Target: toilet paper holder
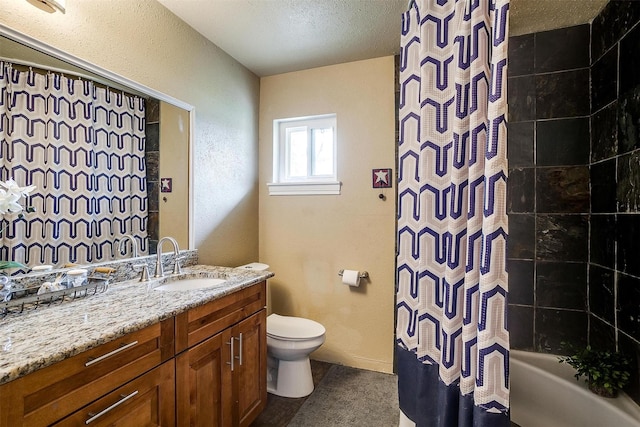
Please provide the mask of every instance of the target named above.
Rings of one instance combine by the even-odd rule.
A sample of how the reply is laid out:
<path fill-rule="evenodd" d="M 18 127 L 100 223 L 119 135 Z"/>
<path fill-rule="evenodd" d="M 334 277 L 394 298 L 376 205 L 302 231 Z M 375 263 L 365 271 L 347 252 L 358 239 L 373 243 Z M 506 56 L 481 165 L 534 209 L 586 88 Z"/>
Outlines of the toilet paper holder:
<path fill-rule="evenodd" d="M 361 271 L 359 277 L 361 279 L 368 279 L 369 277 L 369 275 L 367 271 Z M 344 270 L 339 270 L 338 275 L 342 277 L 344 272 Z"/>

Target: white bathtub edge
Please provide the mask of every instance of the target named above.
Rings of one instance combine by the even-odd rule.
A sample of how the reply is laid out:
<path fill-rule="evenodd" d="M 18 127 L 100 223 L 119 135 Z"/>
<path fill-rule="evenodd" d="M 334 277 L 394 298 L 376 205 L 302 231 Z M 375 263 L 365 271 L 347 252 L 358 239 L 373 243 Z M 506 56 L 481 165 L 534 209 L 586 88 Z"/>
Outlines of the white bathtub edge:
<path fill-rule="evenodd" d="M 557 355 L 529 352 L 517 350 L 510 350 L 510 371 L 519 368 L 545 379 L 550 386 L 561 387 L 566 392 L 565 397 L 578 395 L 584 400 L 584 404 L 589 406 L 598 405 L 606 408 L 614 415 L 629 425 L 640 427 L 640 407 L 626 393 L 621 392 L 616 399 L 600 397 L 591 392 L 583 380 L 577 381 L 573 376 L 575 370 L 568 365 L 559 363 Z M 558 390 L 554 388 L 549 392 L 557 392 Z M 518 420 L 514 419 L 512 412 L 512 418 L 517 424 Z"/>

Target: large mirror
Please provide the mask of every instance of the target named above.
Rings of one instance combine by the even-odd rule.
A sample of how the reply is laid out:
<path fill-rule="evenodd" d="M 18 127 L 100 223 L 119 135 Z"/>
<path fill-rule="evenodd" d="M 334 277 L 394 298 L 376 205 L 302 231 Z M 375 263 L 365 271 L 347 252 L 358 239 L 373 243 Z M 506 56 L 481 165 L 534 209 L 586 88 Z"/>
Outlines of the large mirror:
<path fill-rule="evenodd" d="M 191 178 L 190 165 L 193 110 L 191 106 L 62 52 L 58 51 L 42 42 L 16 32 L 0 24 L 0 61 L 11 63 L 14 68 L 42 74 L 53 73 L 84 81 L 94 82 L 96 86 L 113 94 L 143 99 L 144 147 L 141 157 L 145 162 L 144 183 L 146 200 L 138 203 L 147 210 L 139 216 L 144 219 L 141 233 L 134 227 L 130 234 L 139 240 L 138 245 L 141 255 L 155 253 L 158 237 L 170 235 L 178 241 L 181 249 L 191 248 L 192 240 L 190 229 L 191 219 L 190 192 Z M 85 264 L 86 260 L 74 258 L 75 252 L 67 248 L 72 246 L 63 241 L 62 233 L 42 232 L 41 241 L 37 244 L 50 251 L 57 245 L 63 248 L 57 256 L 39 259 L 30 254 L 29 259 L 19 259 L 30 267 L 44 263 L 60 268 L 69 263 Z M 125 246 L 125 253 L 120 252 L 119 240 L 123 240 L 121 233 L 92 254 L 91 263 L 131 257 L 131 247 L 128 242 Z M 30 219 L 43 224 L 52 222 L 51 210 L 45 207 L 26 214 Z M 77 203 L 88 203 L 81 194 L 76 201 L 66 193 L 61 199 L 72 207 Z M 10 161 L 16 150 L 6 148 L 7 144 L 3 142 L 2 161 Z M 134 207 L 130 218 L 117 218 L 116 223 L 132 220 L 136 221 L 139 212 Z M 67 226 L 70 234 L 82 233 L 68 224 L 62 224 L 61 229 Z M 99 158 L 111 159 L 111 153 L 102 153 L 95 157 Z M 59 149 L 56 153 L 74 152 L 72 147 Z M 26 152 L 36 152 L 38 147 L 25 147 Z M 61 164 L 62 169 L 78 166 Z M 119 190 L 114 185 L 110 192 L 115 194 Z M 70 153 L 67 157 L 72 164 L 74 158 Z M 18 185 L 39 184 L 18 182 Z M 116 146 L 109 145 L 109 149 L 118 150 Z M 95 225 L 93 231 L 86 227 L 88 233 L 95 232 Z M 13 170 L 21 171 L 19 167 L 13 166 Z M 112 224 L 105 228 L 115 228 Z M 29 174 L 32 180 L 35 174 Z"/>

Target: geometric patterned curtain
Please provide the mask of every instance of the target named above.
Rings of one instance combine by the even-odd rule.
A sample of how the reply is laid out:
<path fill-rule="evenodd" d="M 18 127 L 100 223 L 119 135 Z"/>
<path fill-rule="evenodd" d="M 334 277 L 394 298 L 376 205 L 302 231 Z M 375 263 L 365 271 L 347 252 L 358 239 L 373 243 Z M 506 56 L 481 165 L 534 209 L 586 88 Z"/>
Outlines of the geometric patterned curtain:
<path fill-rule="evenodd" d="M 47 264 L 57 265 L 69 262 L 87 263 L 115 258 L 119 242 L 126 233 L 136 237 L 144 255 L 147 250 L 147 204 L 145 150 L 145 108 L 143 99 L 100 87 L 90 81 L 71 78 L 55 73 L 42 74 L 31 70 L 19 70 L 10 63 L 0 61 L 0 180 L 12 178 L 21 186 L 36 185 L 26 203 L 35 208 L 35 213 L 28 213 L 21 219 L 5 215 L 4 225 L 9 227 L 2 232 L 0 259 L 20 261 L 28 265 Z"/>
<path fill-rule="evenodd" d="M 506 212 L 507 167 L 506 146 L 506 85 L 509 0 L 413 0 L 403 18 L 401 44 L 400 77 L 397 290 L 397 351 L 400 406 L 406 416 L 420 426 L 509 426 L 509 337 L 507 325 L 507 297 L 506 246 L 508 227 Z"/>

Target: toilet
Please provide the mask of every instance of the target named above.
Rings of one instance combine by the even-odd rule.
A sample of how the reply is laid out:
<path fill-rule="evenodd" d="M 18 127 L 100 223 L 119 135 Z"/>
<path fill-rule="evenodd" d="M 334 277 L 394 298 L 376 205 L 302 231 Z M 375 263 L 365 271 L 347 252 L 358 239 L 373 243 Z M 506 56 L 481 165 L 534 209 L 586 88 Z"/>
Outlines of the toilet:
<path fill-rule="evenodd" d="M 267 317 L 267 391 L 278 396 L 292 398 L 304 397 L 312 393 L 314 388 L 310 364 L 309 355 L 324 343 L 326 330 L 323 325 L 312 320 L 298 317 L 280 315 L 273 313 Z M 253 263 L 238 267 L 246 269 L 259 270 L 267 270 L 270 266 L 260 263 Z"/>

